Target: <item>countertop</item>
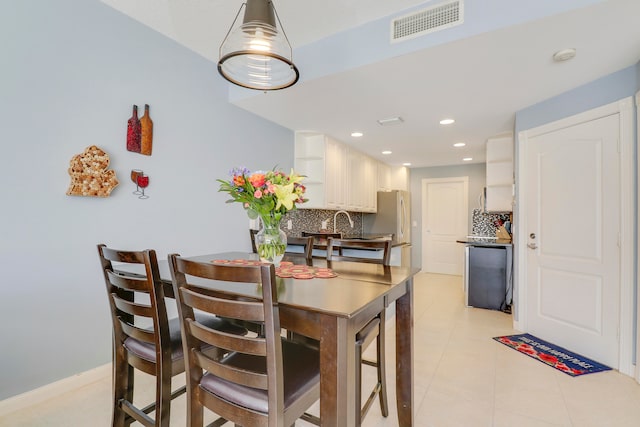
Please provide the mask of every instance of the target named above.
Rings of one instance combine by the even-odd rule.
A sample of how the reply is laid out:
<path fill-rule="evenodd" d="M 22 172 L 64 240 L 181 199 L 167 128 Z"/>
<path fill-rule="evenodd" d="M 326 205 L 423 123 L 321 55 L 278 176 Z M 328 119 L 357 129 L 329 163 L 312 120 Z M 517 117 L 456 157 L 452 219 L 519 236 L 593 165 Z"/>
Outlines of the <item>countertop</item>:
<path fill-rule="evenodd" d="M 513 245 L 511 240 L 490 238 L 488 237 L 466 237 L 455 240 L 457 241 L 455 242 L 462 243 L 467 245 L 482 246 L 509 247 Z"/>

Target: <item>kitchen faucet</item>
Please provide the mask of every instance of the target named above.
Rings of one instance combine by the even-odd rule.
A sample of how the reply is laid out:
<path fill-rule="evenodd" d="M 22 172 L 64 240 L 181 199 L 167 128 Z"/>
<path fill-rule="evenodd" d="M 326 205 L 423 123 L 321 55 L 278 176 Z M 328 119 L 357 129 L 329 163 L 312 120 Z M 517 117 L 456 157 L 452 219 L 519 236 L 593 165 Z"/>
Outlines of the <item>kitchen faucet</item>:
<path fill-rule="evenodd" d="M 335 233 L 337 232 L 336 227 L 336 219 L 338 215 L 338 214 L 342 213 L 346 215 L 348 219 L 351 228 L 355 227 L 354 226 L 354 224 L 348 212 L 344 210 L 340 210 L 335 213 L 333 221 L 333 232 Z"/>

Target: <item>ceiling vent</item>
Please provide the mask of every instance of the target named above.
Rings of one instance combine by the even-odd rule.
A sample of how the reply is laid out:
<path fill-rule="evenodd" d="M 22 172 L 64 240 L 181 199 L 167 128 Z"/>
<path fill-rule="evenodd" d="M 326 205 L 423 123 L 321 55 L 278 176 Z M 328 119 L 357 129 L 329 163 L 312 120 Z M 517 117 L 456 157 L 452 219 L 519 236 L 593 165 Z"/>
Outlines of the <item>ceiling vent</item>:
<path fill-rule="evenodd" d="M 442 3 L 420 11 L 394 19 L 391 23 L 391 42 L 403 41 L 430 33 L 452 27 L 463 23 L 463 0 L 456 0 Z"/>

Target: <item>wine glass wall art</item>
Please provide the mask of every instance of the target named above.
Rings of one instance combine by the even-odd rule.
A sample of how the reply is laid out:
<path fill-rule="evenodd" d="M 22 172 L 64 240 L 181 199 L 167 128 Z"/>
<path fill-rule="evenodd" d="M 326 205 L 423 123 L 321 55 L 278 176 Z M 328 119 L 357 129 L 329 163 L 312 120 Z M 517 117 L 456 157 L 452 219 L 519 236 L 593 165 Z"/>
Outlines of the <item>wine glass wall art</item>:
<path fill-rule="evenodd" d="M 145 189 L 149 184 L 149 175 L 139 174 L 137 177 L 137 185 L 142 189 L 141 191 L 141 195 L 138 197 L 141 199 L 145 199 L 149 198 L 149 196 L 145 194 Z"/>
<path fill-rule="evenodd" d="M 140 187 L 138 186 L 137 179 L 138 176 L 143 174 L 143 171 L 139 169 L 132 169 L 130 175 L 131 180 L 135 185 L 136 183 L 136 190 L 132 194 L 139 195 L 143 193 L 140 191 Z"/>
<path fill-rule="evenodd" d="M 143 170 L 137 169 L 132 169 L 130 175 L 132 182 L 136 184 L 136 191 L 133 192 L 134 195 L 139 195 L 139 199 L 146 199 L 150 197 L 145 194 L 145 189 L 149 184 L 149 176 L 144 174 Z"/>

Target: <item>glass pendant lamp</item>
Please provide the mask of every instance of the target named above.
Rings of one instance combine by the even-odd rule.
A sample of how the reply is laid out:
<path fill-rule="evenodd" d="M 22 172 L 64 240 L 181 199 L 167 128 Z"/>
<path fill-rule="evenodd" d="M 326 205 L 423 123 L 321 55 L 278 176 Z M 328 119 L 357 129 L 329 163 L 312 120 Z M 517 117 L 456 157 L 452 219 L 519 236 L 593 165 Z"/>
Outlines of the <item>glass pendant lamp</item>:
<path fill-rule="evenodd" d="M 292 60 L 292 49 L 283 29 L 272 1 L 268 0 L 249 0 L 242 4 L 230 29 L 220 47 L 220 58 L 218 64 L 218 71 L 227 80 L 241 87 L 265 91 L 276 90 L 290 87 L 299 80 L 299 72 Z M 242 25 L 235 26 L 244 7 L 245 9 Z"/>

